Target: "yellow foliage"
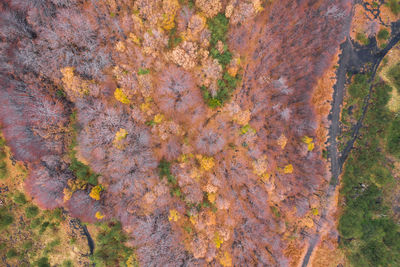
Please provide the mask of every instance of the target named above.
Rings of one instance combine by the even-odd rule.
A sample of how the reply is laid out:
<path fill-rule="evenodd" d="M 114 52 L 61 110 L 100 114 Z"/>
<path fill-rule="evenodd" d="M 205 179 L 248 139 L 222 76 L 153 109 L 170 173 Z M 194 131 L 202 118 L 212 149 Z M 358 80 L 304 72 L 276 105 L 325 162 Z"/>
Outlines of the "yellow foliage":
<path fill-rule="evenodd" d="M 115 135 L 115 137 L 113 143 L 114 146 L 119 149 L 123 149 L 124 147 L 124 146 L 121 141 L 127 137 L 128 133 L 125 129 L 121 128 L 120 129 Z"/>
<path fill-rule="evenodd" d="M 166 30 L 170 30 L 174 28 L 175 26 L 175 15 L 178 10 L 180 7 L 178 0 L 163 0 L 163 9 L 165 13 L 163 15 L 162 27 Z"/>
<path fill-rule="evenodd" d="M 100 200 L 100 194 L 102 190 L 103 192 L 103 187 L 100 185 L 96 185 L 98 186 L 93 187 L 89 195 L 92 198 L 96 200 Z"/>
<path fill-rule="evenodd" d="M 67 182 L 68 187 L 67 187 L 63 189 L 64 197 L 63 196 L 64 201 L 68 201 L 72 196 L 73 193 L 78 190 L 85 190 L 87 186 L 87 182 L 82 180 L 76 179 L 69 179 Z"/>
<path fill-rule="evenodd" d="M 88 83 L 87 81 L 83 81 L 73 74 L 75 69 L 72 67 L 65 67 L 60 70 L 63 76 L 62 81 L 64 85 L 64 89 L 65 89 L 67 93 L 71 93 L 74 95 L 80 95 L 80 96 L 88 93 L 89 91 L 88 87 Z"/>
<path fill-rule="evenodd" d="M 119 140 L 125 139 L 128 133 L 125 129 L 121 128 L 120 129 L 117 133 L 116 132 L 115 139 L 117 141 L 121 141 Z"/>
<path fill-rule="evenodd" d="M 314 145 L 313 140 L 311 137 L 306 136 L 305 135 L 302 139 L 303 142 L 307 144 L 308 151 L 312 151 L 314 149 Z"/>
<path fill-rule="evenodd" d="M 315 145 L 313 144 L 315 143 L 310 143 L 306 146 L 308 147 L 308 151 L 313 151 Z"/>
<path fill-rule="evenodd" d="M 214 164 L 214 159 L 213 157 L 209 157 L 200 155 L 197 155 L 196 157 L 198 160 L 201 167 L 204 171 L 208 171 L 212 169 L 214 167 L 215 163 Z"/>
<path fill-rule="evenodd" d="M 216 193 L 208 193 L 208 200 L 212 203 L 214 203 L 216 199 Z"/>
<path fill-rule="evenodd" d="M 133 253 L 128 259 L 126 262 L 127 267 L 138 267 L 138 265 L 136 257 Z"/>
<path fill-rule="evenodd" d="M 311 137 L 305 136 L 302 138 L 302 140 L 304 143 L 309 144 L 314 141 L 313 140 Z"/>
<path fill-rule="evenodd" d="M 289 164 L 285 166 L 283 171 L 284 171 L 285 174 L 291 174 L 293 171 L 293 165 L 291 164 Z"/>
<path fill-rule="evenodd" d="M 224 252 L 223 256 L 219 258 L 219 260 L 220 264 L 224 267 L 230 267 L 234 266 L 232 264 L 232 260 L 231 256 L 228 252 Z"/>
<path fill-rule="evenodd" d="M 223 240 L 219 233 L 217 232 L 215 232 L 214 236 L 213 241 L 217 249 L 219 249 L 224 241 Z"/>
<path fill-rule="evenodd" d="M 127 95 L 123 92 L 121 88 L 116 88 L 115 92 L 114 93 L 114 97 L 119 101 L 124 104 L 129 104 L 130 102 L 130 100 L 129 100 Z"/>
<path fill-rule="evenodd" d="M 261 180 L 264 182 L 268 182 L 271 175 L 272 174 L 266 173 L 265 173 L 261 175 Z"/>
<path fill-rule="evenodd" d="M 96 219 L 100 220 L 104 218 L 106 216 L 104 215 L 99 211 L 97 211 L 95 215 Z"/>
<path fill-rule="evenodd" d="M 262 6 L 262 4 L 260 0 L 253 0 L 253 6 L 256 12 L 257 13 L 263 11 L 264 9 Z"/>
<path fill-rule="evenodd" d="M 64 198 L 63 196 L 63 198 L 64 202 L 68 201 L 72 196 L 73 192 L 68 188 L 67 187 L 63 189 Z"/>
<path fill-rule="evenodd" d="M 164 115 L 162 114 L 157 114 L 156 116 L 155 114 L 153 121 L 158 124 L 162 122 L 164 118 Z"/>
<path fill-rule="evenodd" d="M 168 219 L 170 220 L 168 221 L 172 221 L 177 222 L 180 217 L 178 212 L 174 209 L 171 209 L 169 213 Z"/>
<path fill-rule="evenodd" d="M 175 26 L 175 14 L 164 14 L 164 18 L 162 23 L 162 27 L 166 30 L 170 30 L 174 28 Z"/>
<path fill-rule="evenodd" d="M 313 208 L 312 211 L 313 215 L 317 216 L 318 214 L 319 216 L 319 210 L 317 208 Z"/>
<path fill-rule="evenodd" d="M 285 135 L 282 134 L 277 141 L 278 145 L 282 148 L 280 149 L 284 149 L 287 143 L 287 137 L 286 139 Z"/>
<path fill-rule="evenodd" d="M 141 111 L 146 113 L 150 113 L 151 111 L 151 103 L 150 101 L 146 101 L 146 102 L 141 104 L 140 107 Z"/>
<path fill-rule="evenodd" d="M 129 39 L 133 42 L 138 45 L 140 45 L 140 41 L 139 37 L 137 37 L 134 33 L 130 33 L 129 35 Z"/>

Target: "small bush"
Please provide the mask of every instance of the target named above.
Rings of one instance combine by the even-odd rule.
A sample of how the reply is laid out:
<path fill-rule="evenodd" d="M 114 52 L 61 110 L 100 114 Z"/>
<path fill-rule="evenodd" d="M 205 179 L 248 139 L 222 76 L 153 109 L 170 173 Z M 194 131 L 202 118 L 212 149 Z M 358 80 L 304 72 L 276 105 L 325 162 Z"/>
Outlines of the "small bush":
<path fill-rule="evenodd" d="M 64 260 L 62 264 L 62 267 L 73 267 L 73 264 L 71 260 Z"/>
<path fill-rule="evenodd" d="M 389 152 L 390 153 L 400 158 L 400 116 L 397 116 L 391 123 L 391 124 L 388 131 L 387 141 L 386 146 Z"/>
<path fill-rule="evenodd" d="M 16 193 L 13 197 L 13 201 L 17 204 L 19 204 L 23 205 L 27 203 L 27 201 L 24 194 L 21 192 Z"/>
<path fill-rule="evenodd" d="M 390 78 L 394 84 L 397 89 L 397 90 L 400 94 L 400 64 L 396 64 L 396 65 L 390 68 L 388 72 Z"/>
<path fill-rule="evenodd" d="M 97 236 L 96 244 L 94 253 L 93 258 L 94 263 L 98 266 L 123 266 L 126 262 L 133 254 L 133 249 L 124 245 L 127 240 L 127 235 L 122 231 L 121 223 L 117 222 L 111 222 L 113 223 L 103 224 L 102 223 L 100 232 Z"/>
<path fill-rule="evenodd" d="M 145 75 L 150 73 L 150 70 L 142 68 L 139 68 L 138 73 L 137 71 L 138 75 Z"/>
<path fill-rule="evenodd" d="M 227 19 L 223 13 L 219 13 L 218 15 L 213 18 L 209 19 L 207 22 L 208 27 L 211 32 L 211 38 L 210 43 L 213 47 L 214 46 L 216 45 L 218 41 L 222 41 L 224 44 L 226 41 L 226 36 L 228 29 L 229 24 L 229 20 Z"/>
<path fill-rule="evenodd" d="M 390 35 L 388 30 L 386 29 L 382 29 L 378 32 L 377 36 L 379 40 L 387 40 L 389 39 L 389 35 Z"/>
<path fill-rule="evenodd" d="M 71 161 L 69 168 L 75 175 L 79 180 L 82 180 L 87 182 L 92 185 L 96 186 L 98 183 L 98 175 L 92 172 L 88 166 L 77 160 L 75 151 L 74 151 L 70 153 Z"/>
<path fill-rule="evenodd" d="M 358 33 L 356 34 L 356 38 L 361 44 L 366 45 L 370 44 L 369 43 L 369 40 L 367 36 L 363 33 Z"/>
<path fill-rule="evenodd" d="M 27 218 L 34 218 L 39 214 L 39 210 L 37 206 L 30 206 L 25 208 L 25 213 Z"/>
<path fill-rule="evenodd" d="M 23 243 L 22 248 L 26 250 L 30 250 L 33 246 L 33 242 L 31 241 L 27 241 Z"/>
<path fill-rule="evenodd" d="M 13 214 L 8 213 L 6 209 L 5 208 L 1 208 L 0 211 L 0 231 L 6 228 L 11 224 L 13 223 L 14 219 L 12 215 Z"/>
<path fill-rule="evenodd" d="M 47 257 L 43 257 L 41 258 L 34 263 L 35 266 L 40 267 L 51 267 Z"/>
<path fill-rule="evenodd" d="M 12 249 L 8 250 L 6 254 L 6 257 L 9 259 L 17 257 L 18 253 L 17 252 L 13 247 Z"/>
<path fill-rule="evenodd" d="M 0 165 L 0 179 L 6 179 L 8 176 L 8 172 L 6 166 L 1 167 Z"/>
<path fill-rule="evenodd" d="M 388 0 L 387 4 L 389 7 L 392 13 L 396 15 L 397 16 L 400 12 L 400 4 L 398 0 Z"/>

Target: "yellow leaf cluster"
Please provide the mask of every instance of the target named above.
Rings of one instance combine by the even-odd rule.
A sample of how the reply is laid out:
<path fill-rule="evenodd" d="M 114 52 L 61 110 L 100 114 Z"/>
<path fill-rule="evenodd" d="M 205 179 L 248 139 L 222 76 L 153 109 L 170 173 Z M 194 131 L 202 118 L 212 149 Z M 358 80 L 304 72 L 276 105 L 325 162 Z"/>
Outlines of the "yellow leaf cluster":
<path fill-rule="evenodd" d="M 283 170 L 285 174 L 291 174 L 293 171 L 293 165 L 291 164 L 289 164 L 285 166 Z"/>
<path fill-rule="evenodd" d="M 217 249 L 219 249 L 224 241 L 223 240 L 223 239 L 218 232 L 215 232 L 214 236 L 213 241 Z"/>
<path fill-rule="evenodd" d="M 307 136 L 304 136 L 302 139 L 303 142 L 307 144 L 308 151 L 312 151 L 314 149 L 314 145 L 315 146 L 312 138 Z"/>
<path fill-rule="evenodd" d="M 138 267 L 138 265 L 136 257 L 133 253 L 128 259 L 126 262 L 127 267 Z"/>
<path fill-rule="evenodd" d="M 169 221 L 173 221 L 176 222 L 178 221 L 180 217 L 178 212 L 174 209 L 172 209 L 169 211 L 169 215 L 168 217 Z"/>
<path fill-rule="evenodd" d="M 121 128 L 120 129 L 115 135 L 115 137 L 113 143 L 114 146 L 119 149 L 123 149 L 124 147 L 121 141 L 125 139 L 127 137 L 128 133 L 125 129 Z"/>
<path fill-rule="evenodd" d="M 120 129 L 116 134 L 115 137 L 116 142 L 117 141 L 119 141 L 126 138 L 128 133 L 125 129 L 121 128 Z"/>
<path fill-rule="evenodd" d="M 114 93 L 114 97 L 119 101 L 124 104 L 129 104 L 130 102 L 130 100 L 129 100 L 127 95 L 123 92 L 121 88 L 116 88 L 115 92 Z"/>
<path fill-rule="evenodd" d="M 163 9 L 165 13 L 163 15 L 162 27 L 166 30 L 170 30 L 174 28 L 175 26 L 175 17 L 176 13 L 180 6 L 178 0 L 164 0 L 163 3 Z"/>
<path fill-rule="evenodd" d="M 230 254 L 228 252 L 224 252 L 224 254 L 219 259 L 220 264 L 224 267 L 231 267 L 233 266 L 232 262 L 232 258 Z"/>
<path fill-rule="evenodd" d="M 254 0 L 252 1 L 253 3 L 253 8 L 255 9 L 256 13 L 258 13 L 264 10 L 264 7 L 263 9 L 262 4 L 260 0 Z"/>
<path fill-rule="evenodd" d="M 95 215 L 96 219 L 100 220 L 104 218 L 106 216 L 104 215 L 99 211 L 97 211 Z"/>
<path fill-rule="evenodd" d="M 214 159 L 213 157 L 209 157 L 200 155 L 197 155 L 196 157 L 199 163 L 202 170 L 207 171 L 211 170 L 214 166 L 215 164 Z"/>
<path fill-rule="evenodd" d="M 129 35 L 129 39 L 133 42 L 138 45 L 140 45 L 140 41 L 139 37 L 137 37 L 134 33 L 130 33 Z"/>
<path fill-rule="evenodd" d="M 317 208 L 313 208 L 312 211 L 313 215 L 317 216 L 318 214 L 319 216 L 319 210 Z"/>
<path fill-rule="evenodd" d="M 92 198 L 96 200 L 100 200 L 100 194 L 102 190 L 103 192 L 103 187 L 100 185 L 96 185 L 98 186 L 93 187 L 89 195 Z"/>
<path fill-rule="evenodd" d="M 207 198 L 208 196 L 208 200 L 211 202 L 209 203 L 214 203 L 216 199 L 216 193 L 208 193 Z"/>
<path fill-rule="evenodd" d="M 162 114 L 156 114 L 154 117 L 153 122 L 158 124 L 162 122 L 164 118 L 164 115 Z"/>

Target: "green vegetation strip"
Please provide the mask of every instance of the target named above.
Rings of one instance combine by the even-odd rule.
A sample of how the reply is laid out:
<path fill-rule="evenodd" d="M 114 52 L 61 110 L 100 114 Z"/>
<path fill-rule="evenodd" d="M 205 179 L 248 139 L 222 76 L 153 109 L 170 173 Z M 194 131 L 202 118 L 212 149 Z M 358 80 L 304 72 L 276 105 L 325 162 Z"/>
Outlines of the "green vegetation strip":
<path fill-rule="evenodd" d="M 229 21 L 222 12 L 213 18 L 207 20 L 207 24 L 208 28 L 211 32 L 210 49 L 210 54 L 213 58 L 217 59 L 219 63 L 223 69 L 223 75 L 222 79 L 218 80 L 217 84 L 218 88 L 216 95 L 212 96 L 206 86 L 201 86 L 203 97 L 207 105 L 212 108 L 216 108 L 225 105 L 223 104 L 230 100 L 231 95 L 240 81 L 240 77 L 237 75 L 232 77 L 227 71 L 227 66 L 230 62 L 232 58 L 232 53 L 228 49 L 226 42 L 228 29 L 229 25 Z M 217 45 L 219 41 L 223 43 L 223 51 L 221 52 L 217 49 Z"/>
<path fill-rule="evenodd" d="M 400 237 L 399 226 L 392 218 L 390 209 L 386 203 L 384 198 L 386 190 L 396 185 L 390 171 L 393 167 L 386 158 L 387 152 L 399 156 L 399 119 L 386 108 L 391 88 L 380 81 L 373 90 L 368 112 L 365 117 L 364 126 L 360 132 L 361 139 L 357 140 L 354 148 L 349 155 L 348 160 L 345 166 L 342 180 L 343 186 L 340 193 L 344 198 L 344 206 L 342 215 L 339 221 L 339 230 L 341 238 L 340 245 L 344 249 L 351 264 L 355 266 L 400 266 Z M 368 87 L 366 82 L 367 77 L 356 76 L 355 83 L 349 89 L 350 96 L 354 98 L 363 97 Z"/>

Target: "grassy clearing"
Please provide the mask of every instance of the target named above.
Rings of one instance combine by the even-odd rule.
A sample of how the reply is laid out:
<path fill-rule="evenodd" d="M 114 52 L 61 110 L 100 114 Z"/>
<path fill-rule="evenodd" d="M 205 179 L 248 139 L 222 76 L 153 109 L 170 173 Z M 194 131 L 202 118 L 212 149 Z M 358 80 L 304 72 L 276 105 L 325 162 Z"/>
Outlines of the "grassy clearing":
<path fill-rule="evenodd" d="M 364 121 L 364 126 L 360 132 L 361 138 L 355 143 L 355 147 L 351 152 L 345 166 L 342 181 L 342 187 L 340 192 L 344 199 L 344 205 L 338 228 L 341 236 L 341 246 L 344 250 L 351 264 L 355 266 L 398 266 L 400 262 L 400 229 L 391 216 L 391 210 L 385 200 L 385 193 L 388 188 L 395 186 L 395 182 L 391 173 L 393 167 L 386 158 L 387 153 L 393 153 L 388 148 L 394 147 L 399 140 L 392 136 L 392 132 L 399 130 L 390 128 L 398 124 L 395 115 L 387 109 L 387 104 L 390 98 L 391 87 L 380 81 L 374 88 L 369 108 Z M 358 88 L 354 87 L 352 92 L 349 92 L 351 97 L 356 97 L 360 95 Z"/>

